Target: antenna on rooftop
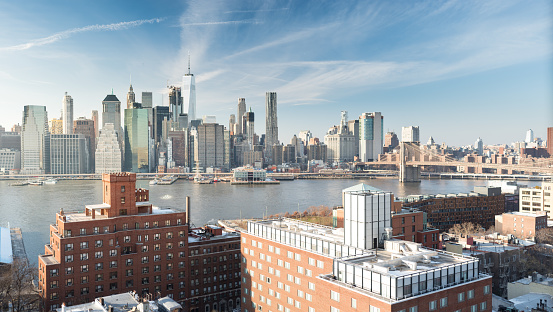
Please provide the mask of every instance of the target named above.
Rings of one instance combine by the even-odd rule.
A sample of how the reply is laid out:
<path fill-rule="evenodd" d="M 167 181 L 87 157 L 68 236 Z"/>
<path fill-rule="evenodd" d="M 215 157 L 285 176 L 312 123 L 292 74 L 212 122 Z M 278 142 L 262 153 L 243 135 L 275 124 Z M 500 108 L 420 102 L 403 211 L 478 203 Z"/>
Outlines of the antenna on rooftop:
<path fill-rule="evenodd" d="M 188 74 L 189 76 L 191 72 L 190 67 L 190 51 L 188 51 Z"/>

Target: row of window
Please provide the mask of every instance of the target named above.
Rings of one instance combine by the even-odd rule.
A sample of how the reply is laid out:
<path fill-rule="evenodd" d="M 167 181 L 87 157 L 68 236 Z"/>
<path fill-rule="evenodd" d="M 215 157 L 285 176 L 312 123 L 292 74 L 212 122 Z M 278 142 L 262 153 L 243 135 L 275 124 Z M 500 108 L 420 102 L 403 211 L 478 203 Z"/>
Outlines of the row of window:
<path fill-rule="evenodd" d="M 110 226 L 105 226 L 101 228 L 97 226 L 92 228 L 92 234 L 109 233 L 110 231 Z M 182 219 L 178 218 L 176 221 L 172 221 L 176 224 L 171 224 L 171 220 L 165 220 L 165 226 L 178 225 L 182 225 Z M 72 230 L 64 230 L 64 237 L 72 237 Z M 87 228 L 81 228 L 79 232 L 81 236 L 82 235 L 87 235 Z M 159 228 L 159 221 L 152 221 L 152 228 Z M 143 229 L 150 229 L 150 222 L 143 222 Z M 130 228 L 128 223 L 123 223 L 122 228 L 124 230 L 129 230 Z M 134 229 L 140 229 L 140 223 L 135 221 Z M 117 232 L 117 225 L 113 225 L 113 232 Z M 122 197 L 122 201 L 124 201 L 124 197 Z"/>

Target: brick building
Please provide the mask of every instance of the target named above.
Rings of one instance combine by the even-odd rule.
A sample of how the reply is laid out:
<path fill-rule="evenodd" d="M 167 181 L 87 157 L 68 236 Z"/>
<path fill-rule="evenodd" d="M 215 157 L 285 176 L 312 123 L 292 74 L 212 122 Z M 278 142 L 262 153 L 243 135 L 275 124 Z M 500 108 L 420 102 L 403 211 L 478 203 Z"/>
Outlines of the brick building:
<path fill-rule="evenodd" d="M 440 249 L 441 247 L 439 233 L 438 229 L 427 227 L 427 218 L 425 213 L 419 210 L 413 209 L 402 209 L 398 211 L 392 212 L 392 220 L 393 238 L 420 243 L 425 247 L 435 249 Z"/>
<path fill-rule="evenodd" d="M 339 229 L 288 219 L 249 221 L 247 230 L 241 233 L 242 265 L 242 311 L 332 311 L 402 311 L 491 311 L 491 277 L 478 273 L 479 261 L 475 258 L 427 249 L 416 243 L 391 239 L 390 208 L 393 197 L 389 192 L 365 190 L 345 192 L 344 229 Z"/>
<path fill-rule="evenodd" d="M 501 193 L 501 188 L 483 187 L 486 191 L 481 190 L 477 192 L 454 194 L 440 195 L 430 195 L 420 199 L 416 198 L 412 198 L 404 199 L 403 208 L 409 209 L 413 208 L 427 213 L 428 219 L 428 223 L 442 232 L 447 231 L 456 224 L 460 224 L 464 222 L 471 222 L 487 229 L 488 228 L 495 225 L 495 216 L 504 213 L 505 209 L 505 195 Z"/>
<path fill-rule="evenodd" d="M 514 212 L 495 216 L 495 230 L 503 235 L 513 235 L 518 238 L 523 239 L 533 239 L 538 230 L 547 227 L 547 213 L 543 211 L 534 213 Z"/>
<path fill-rule="evenodd" d="M 168 296 L 173 298 L 183 306 L 185 311 L 203 311 L 210 299 L 214 301 L 239 298 L 237 280 L 240 268 L 230 267 L 238 256 L 239 235 L 230 235 L 214 229 L 195 229 L 190 231 L 187 219 L 187 213 L 153 207 L 149 200 L 149 190 L 135 189 L 136 175 L 131 173 L 103 174 L 103 204 L 85 205 L 85 212 L 58 212 L 54 223 L 50 227 L 50 243 L 45 246 L 45 254 L 39 256 L 39 292 L 43 300 L 45 310 L 54 310 L 64 303 L 68 306 L 92 301 L 98 297 L 132 291 L 142 295 L 151 294 L 155 297 Z M 227 285 L 208 289 L 209 281 L 228 281 Z M 204 268 L 204 260 L 210 257 L 212 269 Z M 223 273 L 214 267 L 227 264 L 227 271 Z"/>

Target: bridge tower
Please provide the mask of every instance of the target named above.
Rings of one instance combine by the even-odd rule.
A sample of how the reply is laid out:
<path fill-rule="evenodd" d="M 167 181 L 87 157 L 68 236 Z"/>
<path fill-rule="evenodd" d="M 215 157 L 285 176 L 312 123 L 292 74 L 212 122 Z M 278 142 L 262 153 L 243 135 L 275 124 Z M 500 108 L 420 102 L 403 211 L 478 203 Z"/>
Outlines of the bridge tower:
<path fill-rule="evenodd" d="M 400 142 L 400 164 L 399 181 L 403 183 L 404 182 L 421 182 L 420 167 L 415 165 L 407 165 L 407 158 L 417 161 L 420 157 L 420 153 L 417 153 L 416 149 L 414 149 L 412 145 L 419 145 L 414 142 Z"/>

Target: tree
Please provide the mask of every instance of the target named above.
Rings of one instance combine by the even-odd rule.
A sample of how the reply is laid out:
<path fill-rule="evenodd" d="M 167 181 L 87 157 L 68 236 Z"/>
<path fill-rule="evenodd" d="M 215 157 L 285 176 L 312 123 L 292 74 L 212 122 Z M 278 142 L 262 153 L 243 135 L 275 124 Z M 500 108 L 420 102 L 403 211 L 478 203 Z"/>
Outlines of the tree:
<path fill-rule="evenodd" d="M 7 265 L 1 269 L 0 276 L 0 306 L 5 307 L 11 302 L 13 311 L 17 312 L 31 310 L 37 310 L 40 302 L 37 289 L 34 287 L 33 282 L 37 276 L 38 269 L 27 262 L 22 260 L 15 260 L 11 265 Z"/>

